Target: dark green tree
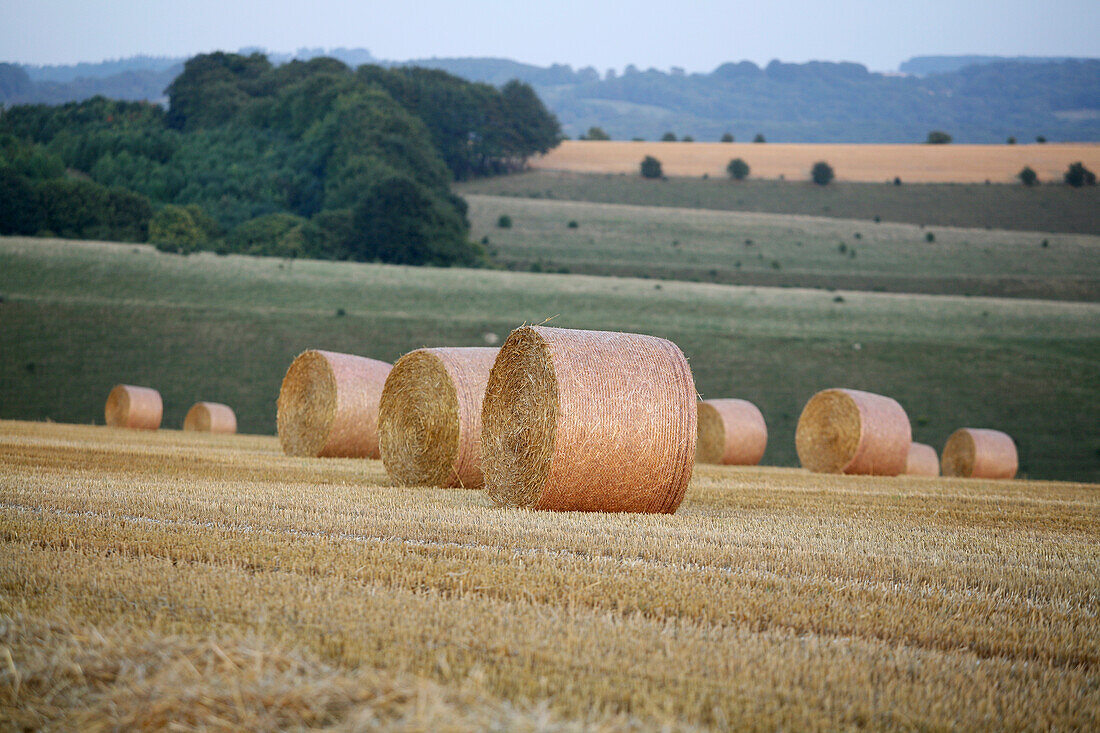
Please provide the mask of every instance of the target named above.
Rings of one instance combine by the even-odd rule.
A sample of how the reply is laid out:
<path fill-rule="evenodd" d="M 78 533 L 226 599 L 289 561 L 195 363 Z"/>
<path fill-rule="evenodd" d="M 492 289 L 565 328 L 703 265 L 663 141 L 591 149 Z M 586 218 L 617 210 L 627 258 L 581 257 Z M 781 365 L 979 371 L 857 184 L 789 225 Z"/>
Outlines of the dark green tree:
<path fill-rule="evenodd" d="M 173 205 L 165 205 L 153 215 L 149 223 L 149 242 L 162 251 L 185 254 L 201 249 L 207 241 L 203 231 L 194 221 L 188 209 Z"/>
<path fill-rule="evenodd" d="M 937 130 L 929 132 L 926 140 L 926 144 L 948 144 L 952 142 L 952 138 L 951 135 L 943 131 Z"/>
<path fill-rule="evenodd" d="M 750 167 L 742 158 L 734 158 L 728 164 L 726 169 L 730 178 L 736 180 L 744 180 L 750 173 Z"/>
<path fill-rule="evenodd" d="M 733 134 L 727 131 L 720 137 L 720 142 L 727 143 L 733 143 L 735 140 Z"/>
<path fill-rule="evenodd" d="M 662 167 L 659 160 L 652 156 L 645 156 L 640 165 L 640 172 L 642 177 L 648 179 L 658 179 L 662 177 Z"/>
<path fill-rule="evenodd" d="M 1076 188 L 1095 185 L 1097 179 L 1096 174 L 1088 169 L 1080 161 L 1071 164 L 1064 174 L 1064 181 L 1066 184 Z"/>
<path fill-rule="evenodd" d="M 429 190 L 406 176 L 394 175 L 373 184 L 354 210 L 354 235 L 350 244 L 352 258 L 413 265 L 458 265 L 475 266 L 481 264 L 484 256 L 482 248 L 468 240 L 468 224 L 452 202 L 441 200 Z"/>
<path fill-rule="evenodd" d="M 766 141 L 764 136 L 762 133 L 758 133 L 754 136 L 753 143 L 765 143 Z"/>
<path fill-rule="evenodd" d="M 593 126 L 588 129 L 588 131 L 578 139 L 594 141 L 607 140 L 611 139 L 607 132 L 603 130 L 603 128 L 597 126 Z"/>
<path fill-rule="evenodd" d="M 1037 173 L 1030 166 L 1025 166 L 1017 175 L 1017 177 L 1024 185 L 1029 187 L 1035 185 L 1038 181 Z"/>
<path fill-rule="evenodd" d="M 826 161 L 819 161 L 814 164 L 811 171 L 811 178 L 814 183 L 822 186 L 827 185 L 833 180 L 835 175 L 832 167 Z"/>
<path fill-rule="evenodd" d="M 661 136 L 660 141 L 665 142 L 675 142 L 677 139 L 676 135 L 670 131 L 665 133 Z"/>

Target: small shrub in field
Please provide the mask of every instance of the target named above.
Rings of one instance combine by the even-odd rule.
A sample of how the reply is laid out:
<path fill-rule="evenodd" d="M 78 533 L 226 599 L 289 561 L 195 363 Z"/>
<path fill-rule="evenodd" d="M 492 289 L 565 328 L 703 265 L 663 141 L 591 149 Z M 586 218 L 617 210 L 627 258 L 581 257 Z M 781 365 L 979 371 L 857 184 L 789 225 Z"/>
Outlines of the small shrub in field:
<path fill-rule="evenodd" d="M 572 229 L 576 229 L 580 226 L 576 220 L 572 220 L 567 223 L 568 228 Z"/>
<path fill-rule="evenodd" d="M 1041 247 L 1045 248 L 1049 247 L 1049 240 L 1045 239 L 1041 241 Z"/>
<path fill-rule="evenodd" d="M 665 133 L 664 133 L 660 139 L 663 142 L 675 142 L 677 139 L 676 135 L 670 131 Z"/>
<path fill-rule="evenodd" d="M 683 142 L 694 142 L 694 140 L 693 136 L 689 135 L 685 135 L 681 140 Z"/>
<path fill-rule="evenodd" d="M 197 250 L 207 241 L 204 233 L 186 208 L 168 204 L 151 217 L 149 224 L 149 241 L 158 249 L 162 251 L 184 254 Z"/>
<path fill-rule="evenodd" d="M 345 317 L 347 314 L 346 309 L 345 309 L 341 307 L 337 309 L 335 313 L 336 317 Z"/>
<path fill-rule="evenodd" d="M 513 223 L 512 218 L 508 215 L 504 214 L 499 216 L 497 223 L 497 228 L 507 229 L 512 227 Z"/>
<path fill-rule="evenodd" d="M 933 243 L 935 240 L 935 236 L 933 232 L 927 232 L 925 236 L 925 240 L 929 243 Z"/>
<path fill-rule="evenodd" d="M 846 243 L 841 242 L 838 246 L 838 250 L 841 254 L 845 254 L 846 253 L 848 248 L 847 247 Z"/>
<path fill-rule="evenodd" d="M 1096 185 L 1096 174 L 1085 167 L 1082 162 L 1078 161 L 1070 165 L 1064 175 L 1064 182 L 1068 185 L 1077 188 L 1084 186 Z"/>
<path fill-rule="evenodd" d="M 899 177 L 895 177 L 893 183 L 896 186 L 900 186 L 902 185 L 902 181 Z"/>
<path fill-rule="evenodd" d="M 811 178 L 815 184 L 824 186 L 828 184 L 834 179 L 835 175 L 833 168 L 826 161 L 820 161 L 815 163 L 811 171 Z"/>
<path fill-rule="evenodd" d="M 1017 143 L 1017 139 L 1013 136 L 1009 136 L 1006 141 L 1006 144 L 1010 145 L 1014 145 Z"/>
<path fill-rule="evenodd" d="M 754 136 L 753 143 L 765 143 L 766 141 L 764 135 L 760 133 L 758 133 Z"/>
<path fill-rule="evenodd" d="M 1017 174 L 1017 178 L 1026 186 L 1034 186 L 1038 181 L 1038 177 L 1036 172 L 1029 166 L 1026 166 Z"/>
<path fill-rule="evenodd" d="M 600 140 L 611 140 L 610 135 L 600 127 L 594 126 L 589 128 L 586 134 L 582 135 L 580 139 L 585 140 L 597 141 Z"/>
<path fill-rule="evenodd" d="M 1047 142 L 1047 140 L 1045 136 L 1040 135 L 1036 137 L 1036 142 L 1040 144 L 1043 144 Z"/>
<path fill-rule="evenodd" d="M 952 142 L 952 138 L 951 135 L 943 131 L 935 130 L 928 133 L 926 141 L 927 144 L 948 144 Z"/>
<path fill-rule="evenodd" d="M 659 179 L 663 177 L 661 164 L 659 160 L 652 156 L 646 156 L 640 164 L 640 172 L 643 178 L 650 179 Z"/>
<path fill-rule="evenodd" d="M 735 141 L 734 137 L 731 132 L 726 131 L 721 137 L 720 142 L 726 143 L 732 143 Z"/>
<path fill-rule="evenodd" d="M 750 166 L 742 158 L 734 158 L 728 164 L 726 170 L 731 179 L 738 180 L 743 180 L 750 174 Z"/>

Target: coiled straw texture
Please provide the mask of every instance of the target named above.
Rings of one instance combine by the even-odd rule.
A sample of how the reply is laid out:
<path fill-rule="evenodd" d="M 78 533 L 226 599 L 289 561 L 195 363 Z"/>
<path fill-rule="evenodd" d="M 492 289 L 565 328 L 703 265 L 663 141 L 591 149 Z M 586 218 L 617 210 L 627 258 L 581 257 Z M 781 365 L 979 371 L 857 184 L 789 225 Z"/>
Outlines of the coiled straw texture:
<path fill-rule="evenodd" d="M 698 406 L 698 438 L 696 452 L 696 461 L 702 463 L 736 465 L 755 465 L 759 463 L 765 451 L 767 443 L 767 427 L 761 411 L 752 403 L 742 399 L 714 399 L 700 402 Z"/>
<path fill-rule="evenodd" d="M 926 444 L 914 442 L 910 445 L 905 472 L 908 475 L 938 477 L 940 473 L 940 459 L 934 448 Z"/>
<path fill-rule="evenodd" d="M 448 487 L 482 488 L 483 482 L 480 450 L 481 428 L 481 407 L 489 374 L 499 349 L 472 347 L 419 349 L 403 356 L 395 365 L 385 384 L 381 399 L 379 421 L 382 458 L 388 473 L 398 482 L 405 485 L 430 485 Z"/>
<path fill-rule="evenodd" d="M 234 411 L 226 404 L 211 402 L 198 402 L 191 407 L 185 417 L 183 427 L 184 431 L 195 431 L 232 434 L 237 432 L 237 423 Z"/>
<path fill-rule="evenodd" d="M 828 389 L 815 394 L 803 409 L 796 430 L 796 448 L 802 466 L 814 472 L 895 476 L 905 472 L 911 438 L 911 426 L 906 413 L 899 403 L 889 397 L 852 389 Z"/>
<path fill-rule="evenodd" d="M 697 397 L 690 368 L 681 350 L 668 340 L 644 335 L 562 329 L 538 326 L 515 329 L 501 348 L 488 383 L 483 411 L 482 447 L 488 493 L 497 504 L 548 510 L 673 513 L 681 503 L 694 465 L 697 422 Z"/>
<path fill-rule="evenodd" d="M 105 407 L 105 418 L 107 426 L 153 430 L 158 429 L 162 421 L 163 405 L 161 396 L 157 390 L 145 387 L 121 384 L 114 387 L 109 394 Z"/>
<path fill-rule="evenodd" d="M 1018 469 L 1018 456 L 1016 446 L 1012 438 L 1004 432 L 990 429 L 970 428 L 961 428 L 951 435 L 945 445 L 942 456 L 942 469 L 945 476 L 967 477 L 991 479 L 1009 479 L 1015 477 Z"/>
<path fill-rule="evenodd" d="M 281 385 L 277 406 L 277 425 L 280 442 L 286 454 L 298 456 L 379 458 L 378 407 L 384 382 L 392 367 L 387 363 L 359 356 L 318 350 L 308 350 L 299 355 L 290 366 Z"/>

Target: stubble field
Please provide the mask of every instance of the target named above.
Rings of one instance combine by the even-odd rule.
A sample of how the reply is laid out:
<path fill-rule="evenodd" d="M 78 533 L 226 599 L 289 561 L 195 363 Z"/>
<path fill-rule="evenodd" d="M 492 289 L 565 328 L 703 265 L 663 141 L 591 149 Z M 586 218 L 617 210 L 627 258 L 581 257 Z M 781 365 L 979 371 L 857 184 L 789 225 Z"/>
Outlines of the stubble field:
<path fill-rule="evenodd" d="M 835 169 L 838 181 L 883 182 L 898 177 L 910 183 L 1010 183 L 1025 165 L 1034 169 L 1042 181 L 1061 180 L 1062 174 L 1071 163 L 1080 161 L 1093 171 L 1100 169 L 1100 145 L 1083 143 L 1007 145 L 849 144 L 664 142 L 592 141 L 567 141 L 532 162 L 533 168 L 584 173 L 637 173 L 640 161 L 648 154 L 660 159 L 665 174 L 671 176 L 725 176 L 726 166 L 732 158 L 740 157 L 749 162 L 755 177 L 807 180 L 812 166 L 819 161 L 826 161 Z"/>
<path fill-rule="evenodd" d="M 0 705 L 15 726 L 106 727 L 139 725 L 278 726 L 513 728 L 716 726 L 746 729 L 927 728 L 1092 728 L 1100 724 L 1099 620 L 1100 498 L 1095 485 L 813 476 L 791 469 L 698 468 L 681 509 L 673 516 L 538 513 L 494 508 L 481 492 L 392 486 L 378 461 L 286 458 L 274 438 L 126 432 L 99 427 L 2 422 L 0 426 L 0 603 L 5 661 L 0 667 Z"/>

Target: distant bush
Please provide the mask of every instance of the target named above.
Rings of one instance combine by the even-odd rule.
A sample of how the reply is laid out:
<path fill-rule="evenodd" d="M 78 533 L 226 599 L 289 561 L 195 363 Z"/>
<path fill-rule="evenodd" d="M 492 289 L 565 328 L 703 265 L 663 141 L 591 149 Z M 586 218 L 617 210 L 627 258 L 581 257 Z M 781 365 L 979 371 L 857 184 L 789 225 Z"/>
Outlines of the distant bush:
<path fill-rule="evenodd" d="M 927 232 L 925 236 L 925 238 L 926 242 L 931 243 L 935 242 L 935 236 L 933 232 Z"/>
<path fill-rule="evenodd" d="M 742 158 L 735 158 L 729 162 L 726 169 L 729 176 L 735 180 L 743 180 L 750 174 L 750 166 Z"/>
<path fill-rule="evenodd" d="M 677 139 L 676 135 L 671 131 L 663 134 L 660 140 L 663 142 L 675 142 Z"/>
<path fill-rule="evenodd" d="M 89 181 L 64 179 L 55 179 L 39 182 L 36 186 L 39 204 L 40 227 L 61 237 L 133 242 L 143 242 L 147 239 L 149 222 L 153 212 L 149 199 L 139 194 L 119 188 L 108 188 Z"/>
<path fill-rule="evenodd" d="M 733 134 L 727 131 L 720 137 L 720 142 L 727 143 L 733 143 L 735 140 Z"/>
<path fill-rule="evenodd" d="M 1016 137 L 1012 136 L 1009 136 L 1006 141 L 1006 144 L 1010 145 L 1014 145 L 1018 142 L 1017 141 Z"/>
<path fill-rule="evenodd" d="M 766 141 L 764 135 L 760 133 L 758 133 L 754 136 L 753 143 L 765 143 Z"/>
<path fill-rule="evenodd" d="M 897 186 L 901 186 L 902 185 L 902 181 L 899 176 L 896 176 L 893 181 L 893 185 Z"/>
<path fill-rule="evenodd" d="M 658 179 L 663 177 L 661 162 L 653 156 L 646 156 L 640 164 L 640 172 L 643 178 L 652 179 Z"/>
<path fill-rule="evenodd" d="M 513 227 L 513 222 L 511 217 L 507 214 L 503 214 L 498 217 L 497 224 L 497 228 L 507 229 Z"/>
<path fill-rule="evenodd" d="M 186 254 L 202 248 L 206 244 L 207 239 L 202 229 L 194 220 L 187 208 L 167 204 L 154 214 L 149 223 L 149 240 L 157 249 L 168 252 Z"/>
<path fill-rule="evenodd" d="M 1044 136 L 1040 135 L 1036 137 L 1036 143 L 1043 144 L 1047 143 L 1047 138 Z"/>
<path fill-rule="evenodd" d="M 227 237 L 227 244 L 232 251 L 245 254 L 273 256 L 291 258 L 324 257 L 327 253 L 324 246 L 325 238 L 320 226 L 301 217 L 283 212 L 264 215 L 245 222 L 233 229 Z"/>
<path fill-rule="evenodd" d="M 570 220 L 567 225 L 569 229 L 577 229 L 579 226 L 578 222 L 575 220 Z"/>
<path fill-rule="evenodd" d="M 948 144 L 952 142 L 952 138 L 951 135 L 943 131 L 935 130 L 928 133 L 926 141 L 927 144 Z"/>
<path fill-rule="evenodd" d="M 815 184 L 824 186 L 830 183 L 834 178 L 835 174 L 833 169 L 826 161 L 819 161 L 812 166 L 811 174 L 811 178 Z"/>
<path fill-rule="evenodd" d="M 610 136 L 603 128 L 596 126 L 591 126 L 585 134 L 580 137 L 581 140 L 588 140 L 592 141 L 605 140 L 611 140 Z"/>
<path fill-rule="evenodd" d="M 1029 166 L 1026 166 L 1017 174 L 1017 178 L 1026 186 L 1034 186 L 1038 181 L 1038 177 L 1036 172 Z"/>
<path fill-rule="evenodd" d="M 690 135 L 686 135 L 681 138 L 681 142 L 685 142 L 689 143 L 694 142 L 694 137 Z"/>
<path fill-rule="evenodd" d="M 1078 161 L 1070 165 L 1064 175 L 1064 182 L 1068 185 L 1077 188 L 1084 186 L 1088 186 L 1095 185 L 1097 178 L 1095 174 L 1084 166 L 1082 162 Z"/>

